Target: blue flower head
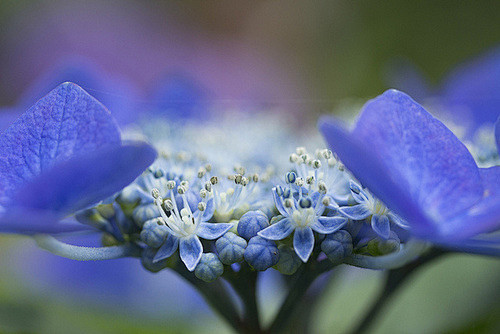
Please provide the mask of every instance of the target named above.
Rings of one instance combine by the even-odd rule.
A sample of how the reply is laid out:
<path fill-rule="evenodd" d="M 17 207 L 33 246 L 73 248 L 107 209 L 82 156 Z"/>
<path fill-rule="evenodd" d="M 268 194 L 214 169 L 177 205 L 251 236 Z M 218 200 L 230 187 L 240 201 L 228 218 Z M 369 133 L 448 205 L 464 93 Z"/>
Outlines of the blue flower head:
<path fill-rule="evenodd" d="M 478 234 L 492 231 L 499 228 L 500 200 L 498 196 L 500 166 L 480 170 L 464 145 L 456 138 L 454 134 L 407 95 L 395 90 L 390 90 L 366 104 L 352 132 L 347 132 L 331 118 L 325 118 L 320 121 L 319 127 L 330 146 L 356 178 L 380 200 L 407 222 L 413 236 L 467 251 L 499 254 L 489 243 L 474 239 Z"/>
<path fill-rule="evenodd" d="M 390 235 L 390 227 L 391 223 L 406 229 L 408 227 L 398 216 L 393 213 L 379 200 L 372 195 L 366 190 L 362 189 L 362 187 L 353 181 L 351 181 L 350 186 L 351 192 L 354 199 L 358 204 L 351 206 L 345 206 L 338 209 L 340 213 L 353 220 L 363 220 L 369 218 L 373 229 L 382 239 L 388 239 Z"/>
<path fill-rule="evenodd" d="M 309 188 L 303 189 L 304 184 L 302 179 L 298 178 L 294 172 L 290 172 L 285 176 L 289 186 L 284 189 L 280 186 L 274 188 L 273 193 L 276 206 L 283 219 L 257 233 L 261 237 L 270 240 L 282 240 L 294 232 L 293 241 L 293 246 L 296 253 L 303 262 L 307 262 L 314 248 L 315 240 L 313 231 L 322 234 L 331 234 L 343 227 L 347 222 L 347 218 L 341 217 L 322 216 L 330 202 L 325 184 L 321 181 L 317 183 L 318 190 L 313 191 L 314 178 L 307 180 Z"/>
<path fill-rule="evenodd" d="M 169 200 L 164 201 L 160 194 L 158 189 L 153 189 L 152 194 L 154 198 L 163 222 L 167 227 L 169 235 L 164 243 L 159 249 L 154 259 L 155 261 L 159 261 L 169 257 L 179 248 L 181 260 L 183 261 L 189 271 L 193 271 L 200 261 L 203 251 L 203 247 L 201 243 L 200 238 L 208 240 L 214 240 L 220 237 L 233 227 L 233 223 L 209 223 L 214 211 L 213 199 L 204 198 L 198 205 L 197 209 L 193 212 L 188 204 L 186 194 L 188 190 L 188 184 L 185 180 L 177 189 L 178 196 L 181 197 L 184 203 L 184 207 L 179 210 L 176 201 L 170 199 L 175 199 L 173 191 L 175 185 L 175 181 L 168 181 L 171 192 Z"/>
<path fill-rule="evenodd" d="M 156 154 L 149 145 L 133 143 L 122 144 L 118 127 L 106 108 L 77 85 L 70 83 L 63 83 L 41 99 L 0 135 L 0 206 L 3 212 L 0 216 L 0 229 L 5 232 L 24 233 L 53 233 L 76 228 L 68 224 L 58 222 L 63 218 L 109 197 L 131 182 L 153 161 Z"/>

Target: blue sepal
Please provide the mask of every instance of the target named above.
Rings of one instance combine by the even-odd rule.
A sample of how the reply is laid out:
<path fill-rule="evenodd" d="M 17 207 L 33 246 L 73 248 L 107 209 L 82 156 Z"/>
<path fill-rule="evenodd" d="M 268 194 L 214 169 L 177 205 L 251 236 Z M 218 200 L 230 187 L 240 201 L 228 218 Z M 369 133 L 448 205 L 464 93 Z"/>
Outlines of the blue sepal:
<path fill-rule="evenodd" d="M 193 271 L 197 265 L 201 258 L 203 252 L 203 248 L 201 242 L 197 236 L 193 235 L 181 238 L 179 242 L 179 248 L 181 260 L 183 261 L 189 271 Z"/>
<path fill-rule="evenodd" d="M 281 240 L 287 237 L 293 232 L 294 228 L 290 219 L 288 218 L 283 218 L 278 222 L 268 227 L 263 230 L 258 232 L 258 236 L 270 240 Z"/>
<path fill-rule="evenodd" d="M 347 217 L 354 220 L 361 220 L 365 219 L 371 215 L 371 212 L 365 204 L 357 204 L 359 205 L 341 207 L 337 210 Z"/>
<path fill-rule="evenodd" d="M 313 223 L 311 227 L 313 230 L 319 233 L 324 234 L 330 234 L 340 229 L 347 224 L 348 220 L 347 218 L 343 217 L 319 217 L 317 221 Z"/>
<path fill-rule="evenodd" d="M 374 214 L 371 219 L 371 225 L 373 229 L 378 235 L 384 239 L 388 239 L 390 235 L 390 225 L 388 217 L 385 215 L 380 215 Z"/>
<path fill-rule="evenodd" d="M 293 244 L 296 253 L 303 262 L 306 263 L 310 256 L 314 247 L 314 235 L 312 229 L 308 227 L 301 228 L 296 228 L 294 233 Z"/>
<path fill-rule="evenodd" d="M 196 233 L 198 236 L 204 239 L 209 240 L 214 240 L 222 236 L 223 235 L 233 227 L 233 223 L 200 223 L 199 229 Z"/>
<path fill-rule="evenodd" d="M 169 232 L 167 232 L 164 240 L 165 240 L 154 257 L 153 262 L 157 262 L 168 258 L 173 255 L 178 248 L 179 242 L 179 238 Z"/>

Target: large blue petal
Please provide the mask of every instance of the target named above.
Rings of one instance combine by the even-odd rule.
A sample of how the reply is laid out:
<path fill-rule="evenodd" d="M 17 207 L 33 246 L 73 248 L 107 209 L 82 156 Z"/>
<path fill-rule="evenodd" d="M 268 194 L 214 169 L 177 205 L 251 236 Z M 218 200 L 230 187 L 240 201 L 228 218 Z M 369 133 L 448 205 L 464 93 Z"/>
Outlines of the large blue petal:
<path fill-rule="evenodd" d="M 500 116 L 496 122 L 495 127 L 495 135 L 497 148 L 499 155 L 500 153 Z"/>
<path fill-rule="evenodd" d="M 288 218 L 283 218 L 278 222 L 262 230 L 257 233 L 259 236 L 268 240 L 281 240 L 285 238 L 292 233 L 294 228 L 290 219 Z"/>
<path fill-rule="evenodd" d="M 347 167 L 373 194 L 384 202 L 388 207 L 397 212 L 407 221 L 411 223 L 415 233 L 426 234 L 432 234 L 433 226 L 422 210 L 408 194 L 407 190 L 401 182 L 403 178 L 398 172 L 387 167 L 368 145 L 361 142 L 355 135 L 348 132 L 343 128 L 332 118 L 323 118 L 319 124 L 320 129 L 331 148 L 335 151 L 342 161 Z"/>
<path fill-rule="evenodd" d="M 352 206 L 348 206 L 342 207 L 338 209 L 340 213 L 341 213 L 347 217 L 354 220 L 362 220 L 370 216 L 371 212 L 369 208 L 368 208 L 366 204 L 359 204 Z"/>
<path fill-rule="evenodd" d="M 104 148 L 85 155 L 80 155 L 66 161 L 57 164 L 47 171 L 23 185 L 15 194 L 12 205 L 18 207 L 26 207 L 41 210 L 50 210 L 59 212 L 63 215 L 75 212 L 110 196 L 117 192 L 129 184 L 137 177 L 154 161 L 156 154 L 153 148 L 146 144 L 140 144 L 111 147 Z"/>
<path fill-rule="evenodd" d="M 465 147 L 442 123 L 435 119 L 409 97 L 401 92 L 390 90 L 367 104 L 352 134 L 347 133 L 330 121 L 324 121 L 319 125 L 327 140 L 347 167 L 379 198 L 408 221 L 416 233 L 431 235 L 433 231 L 429 217 L 446 223 L 449 218 L 459 214 L 481 198 L 483 191 L 478 169 L 472 157 Z"/>
<path fill-rule="evenodd" d="M 158 250 L 156 254 L 153 259 L 154 264 L 155 263 L 170 257 L 177 250 L 179 243 L 179 238 L 174 235 L 170 233 L 167 233 L 167 236 L 165 241 L 161 247 Z"/>
<path fill-rule="evenodd" d="M 391 171 L 396 170 L 405 178 L 399 181 L 408 186 L 408 191 L 414 200 L 432 216 L 445 220 L 456 215 L 480 199 L 483 193 L 482 185 L 477 166 L 473 158 L 467 149 L 452 132 L 408 96 L 395 90 L 390 90 L 366 104 L 361 114 L 353 133 L 362 141 L 368 144 Z"/>
<path fill-rule="evenodd" d="M 483 168 L 479 169 L 484 189 L 484 196 L 499 196 L 500 194 L 500 166 L 493 166 L 495 167 Z M 498 199 L 500 203 L 500 197 Z"/>
<path fill-rule="evenodd" d="M 26 181 L 38 175 L 51 167 L 57 162 L 63 161 L 76 154 L 83 154 L 108 145 L 115 145 L 120 143 L 120 136 L 118 127 L 106 108 L 77 85 L 70 83 L 64 83 L 57 87 L 28 110 L 4 132 L 0 136 L 0 203 L 4 203 L 14 190 Z"/>
<path fill-rule="evenodd" d="M 61 220 L 61 216 L 59 214 L 49 211 L 34 210 L 27 208 L 16 208 L 4 213 L 0 215 L 0 232 L 5 233 L 24 234 L 28 235 L 39 234 L 51 234 L 62 233 L 86 230 L 91 230 L 91 228 L 87 225 L 82 224 L 72 219 Z"/>
<path fill-rule="evenodd" d="M 222 236 L 223 235 L 233 227 L 233 223 L 206 223 L 202 222 L 199 227 L 197 234 L 200 237 L 207 240 L 214 240 Z"/>
<path fill-rule="evenodd" d="M 319 233 L 324 234 L 330 234 L 342 228 L 348 221 L 348 219 L 343 217 L 320 217 L 311 227 L 313 230 Z"/>
<path fill-rule="evenodd" d="M 193 271 L 196 267 L 200 260 L 203 252 L 203 248 L 200 240 L 195 234 L 190 236 L 186 237 L 180 239 L 179 246 L 180 255 L 181 259 L 184 263 L 189 271 Z"/>
<path fill-rule="evenodd" d="M 296 253 L 303 262 L 306 263 L 311 254 L 314 247 L 314 235 L 312 229 L 308 227 L 304 227 L 302 228 L 296 228 L 294 234 L 293 245 Z"/>
<path fill-rule="evenodd" d="M 494 124 L 500 113 L 500 48 L 495 48 L 482 56 L 477 58 L 458 67 L 449 75 L 443 85 L 442 93 L 441 94 L 448 110 L 452 111 L 455 119 L 463 124 L 464 120 L 470 120 L 472 129 L 486 123 Z"/>

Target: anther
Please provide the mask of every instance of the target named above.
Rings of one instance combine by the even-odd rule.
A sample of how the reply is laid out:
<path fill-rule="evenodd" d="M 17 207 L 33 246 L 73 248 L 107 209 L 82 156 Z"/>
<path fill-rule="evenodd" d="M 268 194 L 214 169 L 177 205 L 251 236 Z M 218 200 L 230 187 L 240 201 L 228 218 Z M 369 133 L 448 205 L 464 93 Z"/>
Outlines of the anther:
<path fill-rule="evenodd" d="M 204 187 L 207 192 L 211 192 L 212 190 L 212 183 L 209 181 L 207 181 L 204 186 Z"/>
<path fill-rule="evenodd" d="M 242 177 L 243 179 L 242 175 L 238 174 L 236 175 L 235 176 L 234 182 L 237 184 L 241 184 L 242 182 Z"/>
<path fill-rule="evenodd" d="M 171 181 L 173 180 L 169 181 L 168 181 L 166 185 L 167 185 L 167 188 L 171 190 L 174 189 L 176 184 L 175 181 Z"/>
<path fill-rule="evenodd" d="M 152 195 L 154 199 L 158 199 L 160 197 L 160 193 L 158 189 L 157 188 L 153 188 L 151 192 Z"/>
<path fill-rule="evenodd" d="M 178 194 L 182 195 L 185 194 L 187 190 L 186 187 L 185 187 L 181 185 L 182 186 L 177 187 L 177 190 Z"/>
<path fill-rule="evenodd" d="M 203 178 L 206 174 L 206 169 L 202 167 L 200 167 L 197 174 L 198 178 Z"/>
<path fill-rule="evenodd" d="M 314 183 L 314 176 L 309 176 L 306 178 L 306 182 L 309 186 L 310 185 Z"/>
<path fill-rule="evenodd" d="M 312 164 L 313 168 L 317 169 L 321 167 L 321 163 L 320 160 L 313 160 Z"/>
<path fill-rule="evenodd" d="M 302 178 L 297 178 L 296 182 L 295 182 L 297 186 L 302 187 L 304 184 L 304 179 Z"/>
<path fill-rule="evenodd" d="M 291 183 L 291 184 L 295 183 L 295 182 L 297 178 L 297 177 L 296 173 L 292 171 L 293 172 L 288 172 L 285 177 L 286 183 Z"/>
<path fill-rule="evenodd" d="M 306 198 L 301 198 L 299 201 L 299 206 L 304 209 L 309 208 L 312 206 L 312 200 L 308 197 L 304 197 Z"/>
<path fill-rule="evenodd" d="M 218 177 L 216 176 L 212 176 L 210 179 L 210 183 L 213 185 L 217 184 L 219 181 L 218 182 Z"/>
<path fill-rule="evenodd" d="M 244 186 L 248 185 L 249 181 L 249 179 L 245 177 L 242 177 L 241 184 Z"/>
<path fill-rule="evenodd" d="M 163 202 L 163 208 L 168 212 L 173 210 L 174 206 L 172 200 L 168 199 Z"/>
<path fill-rule="evenodd" d="M 278 186 L 275 187 L 275 189 L 277 196 L 281 197 L 283 195 L 284 191 L 282 187 L 278 185 Z"/>
<path fill-rule="evenodd" d="M 328 197 L 324 197 L 322 201 L 322 204 L 325 206 L 329 206 L 330 204 L 330 198 Z"/>
<path fill-rule="evenodd" d="M 307 152 L 306 148 L 304 147 L 298 147 L 296 148 L 296 152 L 299 156 L 301 155 L 305 155 Z"/>
<path fill-rule="evenodd" d="M 209 172 L 213 169 L 212 168 L 211 164 L 206 164 L 205 166 L 205 170 L 208 172 Z"/>
<path fill-rule="evenodd" d="M 285 199 L 284 203 L 285 207 L 290 208 L 294 205 L 293 204 L 292 200 L 288 198 L 289 199 Z"/>
<path fill-rule="evenodd" d="M 205 198 L 208 196 L 208 191 L 204 189 L 201 189 L 200 192 L 200 197 L 204 199 Z"/>
<path fill-rule="evenodd" d="M 287 188 L 283 190 L 283 197 L 286 198 L 290 198 L 291 196 L 291 192 L 289 188 Z"/>
<path fill-rule="evenodd" d="M 259 175 L 255 173 L 255 174 L 252 175 L 252 181 L 254 182 L 258 182 L 259 180 Z"/>
<path fill-rule="evenodd" d="M 198 210 L 200 211 L 204 211 L 206 208 L 206 204 L 203 202 L 199 202 L 198 205 Z"/>
<path fill-rule="evenodd" d="M 327 190 L 327 188 L 325 182 L 321 181 L 319 182 L 318 183 L 318 189 L 321 194 L 326 194 Z"/>
<path fill-rule="evenodd" d="M 293 163 L 298 163 L 300 159 L 298 155 L 296 153 L 292 153 L 289 158 L 290 162 Z"/>
<path fill-rule="evenodd" d="M 162 170 L 161 169 L 157 169 L 159 170 L 156 170 L 153 174 L 155 178 L 160 178 L 164 176 L 164 174 Z"/>

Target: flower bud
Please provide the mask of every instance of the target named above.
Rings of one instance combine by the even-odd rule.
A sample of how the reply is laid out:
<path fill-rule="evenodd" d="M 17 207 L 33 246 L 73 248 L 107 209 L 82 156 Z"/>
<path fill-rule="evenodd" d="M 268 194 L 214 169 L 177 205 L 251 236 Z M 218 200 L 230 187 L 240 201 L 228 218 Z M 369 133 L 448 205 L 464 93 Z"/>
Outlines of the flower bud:
<path fill-rule="evenodd" d="M 340 230 L 332 234 L 327 235 L 321 244 L 321 249 L 329 259 L 333 262 L 337 262 L 352 254 L 353 248 L 352 237 L 346 230 Z"/>
<path fill-rule="evenodd" d="M 274 241 L 270 241 L 265 239 L 258 236 L 254 236 L 256 237 L 251 238 L 245 251 L 244 256 L 246 262 L 256 270 L 263 271 L 277 264 L 279 260 L 279 251 Z"/>
<path fill-rule="evenodd" d="M 213 253 L 203 253 L 200 261 L 196 267 L 195 272 L 195 276 L 200 279 L 206 282 L 210 282 L 214 281 L 223 274 L 224 268 L 218 257 Z"/>
<path fill-rule="evenodd" d="M 259 211 L 251 211 L 246 213 L 240 218 L 237 229 L 239 235 L 245 239 L 248 240 L 257 235 L 258 232 L 265 228 L 269 226 L 269 221 L 267 217 L 263 212 Z"/>
<path fill-rule="evenodd" d="M 292 248 L 286 245 L 281 245 L 278 247 L 279 253 L 279 262 L 273 267 L 281 273 L 285 275 L 291 275 L 295 273 L 302 263 L 300 259 Z"/>
<path fill-rule="evenodd" d="M 246 248 L 247 244 L 246 240 L 239 236 L 231 232 L 227 232 L 227 233 L 216 241 L 216 248 L 220 259 L 223 264 L 229 265 L 243 260 L 245 248 Z"/>
<path fill-rule="evenodd" d="M 168 232 L 168 228 L 162 223 L 161 224 L 161 219 L 155 218 L 145 222 L 142 230 L 140 234 L 141 240 L 147 245 L 153 248 L 159 248 L 164 241 Z"/>

